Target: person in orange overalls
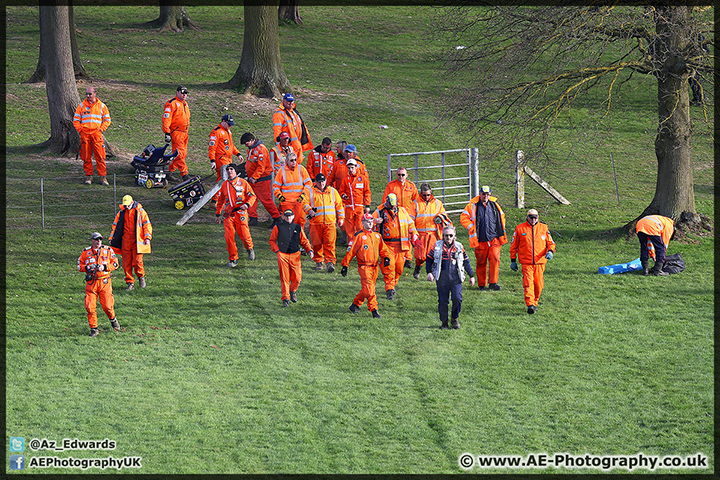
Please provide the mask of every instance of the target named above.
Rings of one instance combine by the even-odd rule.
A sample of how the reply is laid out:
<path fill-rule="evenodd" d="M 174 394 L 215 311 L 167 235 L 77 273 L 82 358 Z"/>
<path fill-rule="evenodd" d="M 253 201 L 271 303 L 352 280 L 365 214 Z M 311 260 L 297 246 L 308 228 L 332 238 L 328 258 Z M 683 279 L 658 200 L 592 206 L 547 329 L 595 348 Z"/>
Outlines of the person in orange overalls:
<path fill-rule="evenodd" d="M 341 181 L 338 190 L 343 201 L 345 209 L 345 217 L 344 228 L 348 241 L 358 231 L 362 229 L 362 214 L 368 213 L 371 200 L 371 192 L 367 175 L 359 172 L 357 162 L 353 159 L 347 159 L 347 167 L 348 173 Z"/>
<path fill-rule="evenodd" d="M 181 85 L 176 88 L 176 96 L 165 103 L 162 121 L 162 127 L 164 134 L 165 143 L 171 143 L 171 150 L 178 150 L 178 156 L 169 164 L 168 169 L 169 170 L 168 179 L 173 181 L 177 180 L 170 174 L 175 171 L 179 171 L 183 181 L 189 179 L 189 171 L 186 163 L 190 115 L 188 104 L 186 100 L 188 93 L 188 89 Z"/>
<path fill-rule="evenodd" d="M 151 252 L 152 225 L 146 212 L 141 204 L 133 200 L 132 196 L 125 195 L 113 223 L 111 233 L 109 237 L 110 245 L 116 253 L 121 255 L 123 259 L 123 267 L 128 291 L 133 290 L 135 286 L 133 274 L 133 269 L 138 277 L 139 287 L 146 288 L 146 273 L 144 267 L 143 254 Z"/>
<path fill-rule="evenodd" d="M 392 252 L 383 241 L 381 236 L 378 232 L 372 231 L 374 222 L 372 214 L 364 214 L 361 221 L 363 229 L 357 232 L 352 240 L 352 245 L 341 262 L 342 267 L 341 272 L 342 277 L 347 276 L 348 266 L 353 257 L 357 257 L 358 267 L 361 283 L 361 289 L 354 299 L 349 309 L 353 313 L 357 313 L 366 299 L 368 303 L 368 309 L 371 313 L 373 318 L 381 318 L 378 309 L 378 303 L 376 293 L 376 285 L 379 269 L 379 258 L 383 256 L 383 265 L 386 267 L 390 265 Z"/>
<path fill-rule="evenodd" d="M 246 173 L 248 177 L 247 181 L 251 184 L 257 198 L 263 205 L 272 219 L 273 223 L 280 220 L 280 213 L 275 204 L 272 193 L 273 167 L 269 152 L 266 146 L 250 132 L 245 132 L 241 138 L 241 143 L 247 147 Z M 248 210 L 250 219 L 248 224 L 251 226 L 258 225 L 258 219 L 257 210 L 258 202 L 255 202 Z"/>
<path fill-rule="evenodd" d="M 342 227 L 345 217 L 343 204 L 340 195 L 334 187 L 327 185 L 327 180 L 324 174 L 318 173 L 315 178 L 315 183 L 313 187 L 307 189 L 303 208 L 306 215 L 310 217 L 309 224 L 310 238 L 315 256 L 316 270 L 322 270 L 324 261 L 328 273 L 334 272 L 336 260 L 335 247 L 337 234 L 335 225 Z"/>
<path fill-rule="evenodd" d="M 539 298 L 544 288 L 544 273 L 547 261 L 552 259 L 556 246 L 549 232 L 547 225 L 538 221 L 539 216 L 536 209 L 530 209 L 527 214 L 527 221 L 517 226 L 514 232 L 510 246 L 511 270 L 518 271 L 516 259 L 521 263 L 525 301 L 528 314 L 534 314 L 537 310 Z"/>
<path fill-rule="evenodd" d="M 120 326 L 115 314 L 111 278 L 111 272 L 119 267 L 118 260 L 113 250 L 108 246 L 102 246 L 102 235 L 98 232 L 92 232 L 91 237 L 91 246 L 86 247 L 82 252 L 77 262 L 78 271 L 86 273 L 85 300 L 85 306 L 90 329 L 90 338 L 98 335 L 97 303 L 98 299 L 112 326 L 115 331 L 120 331 Z"/>
<path fill-rule="evenodd" d="M 292 209 L 287 209 L 283 212 L 282 221 L 273 226 L 269 241 L 271 249 L 277 256 L 281 285 L 282 307 L 288 307 L 291 301 L 297 304 L 297 290 L 302 278 L 301 258 L 300 247 L 304 248 L 311 259 L 315 256 L 310 243 L 299 224 L 293 222 L 294 213 Z"/>
<path fill-rule="evenodd" d="M 435 219 L 440 214 L 445 214 L 445 209 L 443 203 L 432 195 L 432 190 L 428 182 L 421 185 L 419 198 L 413 201 L 408 211 L 415 224 L 419 237 L 414 246 L 415 268 L 413 274 L 414 279 L 419 278 L 422 265 L 426 260 L 427 255 L 432 251 L 435 245 L 442 237 L 442 230 L 446 225 L 442 223 L 436 223 Z M 452 221 L 448 224 L 452 227 Z"/>
<path fill-rule="evenodd" d="M 224 166 L 231 163 L 233 154 L 237 156 L 240 164 L 244 160 L 240 152 L 235 146 L 232 138 L 231 127 L 235 125 L 232 115 L 227 114 L 222 117 L 221 123 L 216 128 L 211 131 L 209 139 L 209 157 L 212 170 L 216 171 L 217 177 L 216 182 L 220 182 L 223 177 L 222 171 Z M 216 193 L 212 198 L 213 203 L 217 201 L 219 193 Z"/>
<path fill-rule="evenodd" d="M 303 210 L 304 197 L 306 188 L 311 188 L 312 182 L 307 171 L 304 166 L 298 164 L 297 156 L 291 152 L 286 159 L 287 164 L 276 175 L 272 187 L 273 194 L 279 200 L 280 204 L 279 209 L 283 211 L 289 209 L 293 210 L 295 222 L 303 228 L 306 220 Z"/>
<path fill-rule="evenodd" d="M 653 257 L 655 261 L 652 273 L 656 276 L 663 276 L 669 274 L 662 270 L 664 264 L 666 249 L 675 232 L 673 219 L 659 215 L 651 215 L 641 218 L 636 225 L 636 231 L 640 244 L 640 258 L 643 270 L 643 275 L 649 275 L 649 258 Z"/>
<path fill-rule="evenodd" d="M 273 148 L 269 150 L 270 157 L 273 168 L 272 178 L 274 179 L 278 172 L 286 165 L 287 157 L 290 153 L 294 153 L 289 144 L 289 140 L 290 138 L 287 132 L 283 132 L 278 136 L 276 138 L 277 143 Z"/>
<path fill-rule="evenodd" d="M 334 184 L 335 174 L 335 163 L 336 157 L 335 152 L 332 151 L 332 141 L 329 137 L 325 137 L 320 145 L 311 151 L 308 158 L 307 169 L 311 178 L 316 178 L 317 174 L 321 173 L 327 178 L 327 184 L 332 186 Z"/>
<path fill-rule="evenodd" d="M 396 171 L 397 179 L 390 181 L 387 185 L 383 194 L 382 203 L 385 203 L 387 197 L 390 193 L 394 193 L 398 200 L 398 205 L 406 209 L 409 213 L 414 202 L 418 197 L 418 191 L 414 183 L 407 181 L 407 169 L 404 167 L 399 167 Z M 411 249 L 405 252 L 405 262 L 404 267 L 408 269 L 411 265 L 412 253 L 412 245 Z"/>
<path fill-rule="evenodd" d="M 103 134 L 111 124 L 111 120 L 107 106 L 96 97 L 94 86 L 89 86 L 86 90 L 86 98 L 77 108 L 74 114 L 73 125 L 80 135 L 81 139 L 80 157 L 83 161 L 83 166 L 86 177 L 85 184 L 91 185 L 93 174 L 92 156 L 94 153 L 98 173 L 102 185 L 109 185 L 106 178 L 107 173 L 106 164 L 106 154 Z"/>
<path fill-rule="evenodd" d="M 256 201 L 256 197 L 249 183 L 237 175 L 238 167 L 235 163 L 231 163 L 226 167 L 227 177 L 220 188 L 216 211 L 216 223 L 224 223 L 225 240 L 229 256 L 228 267 L 233 268 L 237 266 L 238 252 L 235 237 L 236 233 L 239 235 L 251 261 L 255 259 L 254 247 L 248 224 L 248 210 Z"/>
<path fill-rule="evenodd" d="M 505 228 L 506 222 L 504 212 L 497 202 L 497 198 L 491 195 L 491 190 L 489 186 L 482 186 L 479 195 L 473 198 L 467 205 L 461 215 L 460 219 L 463 226 L 469 230 L 470 248 L 474 248 L 476 260 L 476 268 L 479 290 L 484 290 L 487 281 L 489 290 L 502 290 L 498 282 L 501 247 L 508 242 Z"/>
<path fill-rule="evenodd" d="M 298 157 L 298 164 L 301 165 L 304 158 L 303 151 L 313 150 L 313 145 L 306 127 L 302 119 L 297 111 L 294 96 L 290 93 L 285 93 L 282 102 L 273 115 L 273 135 L 278 145 L 277 137 L 283 132 L 289 134 L 289 142 L 292 149 Z"/>
<path fill-rule="evenodd" d="M 382 236 L 383 240 L 389 247 L 392 252 L 390 265 L 382 269 L 385 284 L 386 296 L 388 300 L 392 300 L 396 293 L 396 287 L 404 269 L 405 259 L 405 253 L 410 250 L 411 244 L 416 242 L 419 237 L 413 220 L 404 208 L 397 205 L 397 197 L 392 193 L 387 196 L 386 202 L 376 209 L 373 215 L 375 223 Z"/>

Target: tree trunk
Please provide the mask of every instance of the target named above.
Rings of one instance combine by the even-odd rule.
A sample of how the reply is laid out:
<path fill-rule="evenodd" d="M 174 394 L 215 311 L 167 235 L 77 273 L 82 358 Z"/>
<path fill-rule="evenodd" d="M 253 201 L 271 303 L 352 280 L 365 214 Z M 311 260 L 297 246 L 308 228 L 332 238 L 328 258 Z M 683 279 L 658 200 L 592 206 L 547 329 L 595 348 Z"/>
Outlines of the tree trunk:
<path fill-rule="evenodd" d="M 50 138 L 39 146 L 46 147 L 46 153 L 65 155 L 75 154 L 79 151 L 80 143 L 80 137 L 73 125 L 73 117 L 75 110 L 80 103 L 80 99 L 74 77 L 69 22 L 69 9 L 67 5 L 41 5 L 39 9 L 41 20 L 46 33 L 43 37 L 41 49 L 46 51 L 46 71 L 47 77 L 46 86 L 51 128 Z"/>
<path fill-rule="evenodd" d="M 688 80 L 690 73 L 682 55 L 691 42 L 689 30 L 685 27 L 690 22 L 690 9 L 684 6 L 661 8 L 656 21 L 657 44 L 656 49 L 662 56 L 662 65 L 657 75 L 658 83 L 658 112 L 659 124 L 655 144 L 655 151 L 658 164 L 655 196 L 650 204 L 641 215 L 625 226 L 630 235 L 634 234 L 637 221 L 644 216 L 658 214 L 673 219 L 677 226 L 682 223 L 696 223 L 700 221 L 695 209 L 692 152 L 692 122 L 689 109 Z"/>
<path fill-rule="evenodd" d="M 280 0 L 280 3 L 278 11 L 278 19 L 280 22 L 285 21 L 289 21 L 299 25 L 303 23 L 302 19 L 299 13 L 299 0 Z"/>
<path fill-rule="evenodd" d="M 159 32 L 171 31 L 176 32 L 183 32 L 185 27 L 194 30 L 199 30 L 199 25 L 195 22 L 191 20 L 184 7 L 177 5 L 173 0 L 160 0 L 160 13 L 158 18 L 148 23 L 149 26 L 157 28 Z"/>
<path fill-rule="evenodd" d="M 226 86 L 244 91 L 244 93 L 279 98 L 282 93 L 290 90 L 290 85 L 281 64 L 279 46 L 279 34 L 277 14 L 277 7 L 270 5 L 251 5 L 245 4 L 245 23 L 243 49 L 240 64 L 235 74 Z"/>
<path fill-rule="evenodd" d="M 76 39 L 76 29 L 72 4 L 68 3 L 69 9 L 68 16 L 71 44 L 72 56 L 75 79 L 88 79 L 89 77 L 82 64 L 80 57 Z M 24 83 L 36 83 L 44 81 L 46 77 L 46 57 L 45 50 L 43 46 L 43 35 L 45 35 L 45 29 L 43 28 L 42 15 L 39 19 L 40 41 L 40 48 L 38 62 L 34 74 Z"/>

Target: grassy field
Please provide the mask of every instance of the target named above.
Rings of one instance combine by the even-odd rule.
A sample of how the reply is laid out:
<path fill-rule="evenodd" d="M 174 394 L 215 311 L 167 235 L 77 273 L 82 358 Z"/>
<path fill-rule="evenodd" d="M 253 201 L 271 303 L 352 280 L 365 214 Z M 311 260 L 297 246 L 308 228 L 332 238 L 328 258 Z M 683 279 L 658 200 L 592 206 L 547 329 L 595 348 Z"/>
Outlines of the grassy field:
<path fill-rule="evenodd" d="M 235 115 L 235 137 L 248 130 L 269 141 L 276 100 L 251 98 L 218 87 L 232 77 L 240 59 L 244 15 L 241 7 L 186 7 L 202 31 L 160 35 L 138 25 L 157 17 L 157 7 L 75 7 L 81 57 L 114 121 L 106 136 L 121 154 L 107 162 L 118 188 L 84 187 L 81 160 L 45 156 L 33 146 L 50 136 L 44 84 L 23 84 L 35 69 L 38 42 L 37 7 L 6 6 L 6 438 L 115 440 L 117 449 L 61 452 L 25 450 L 26 462 L 41 456 L 88 458 L 142 456 L 142 468 L 122 472 L 151 474 L 290 473 L 602 473 L 595 469 L 529 468 L 462 469 L 459 455 L 520 455 L 568 452 L 575 455 L 707 455 L 710 468 L 656 469 L 655 473 L 714 473 L 714 237 L 696 236 L 670 245 L 669 253 L 682 252 L 688 270 L 675 276 L 597 275 L 597 267 L 632 260 L 639 255 L 638 241 L 618 235 L 618 228 L 638 215 L 653 197 L 656 171 L 653 142 L 657 122 L 652 81 L 630 92 L 613 121 L 591 135 L 577 137 L 580 119 L 589 130 L 601 114 L 582 104 L 572 111 L 573 127 L 553 132 L 551 149 L 556 161 L 532 167 L 573 203 L 561 206 L 531 181 L 526 182 L 526 208 L 537 208 L 557 242 L 557 255 L 548 265 L 538 314 L 526 315 L 520 275 L 510 271 L 508 247 L 503 247 L 499 292 L 481 292 L 466 285 L 459 331 L 439 331 L 435 286 L 405 274 L 393 302 L 380 298 L 381 320 L 372 320 L 364 305 L 357 316 L 347 310 L 360 285 L 354 261 L 347 276 L 315 272 L 306 256 L 298 304 L 282 309 L 278 273 L 266 226 L 251 228 L 258 259 L 229 270 L 222 229 L 207 206 L 182 228 L 175 225 L 180 216 L 166 190 L 134 187 L 130 159 L 149 143 L 161 144 L 161 108 L 180 82 L 189 88 L 191 115 L 189 163 L 191 173 L 208 176 L 207 136 L 224 112 Z M 387 154 L 482 146 L 481 139 L 469 144 L 453 125 L 439 125 L 436 107 L 452 84 L 435 60 L 445 48 L 433 35 L 433 10 L 425 7 L 302 7 L 304 26 L 281 26 L 281 58 L 315 142 L 326 136 L 356 144 L 369 169 L 374 202 L 380 201 L 385 182 Z M 101 336 L 90 339 L 83 302 L 83 279 L 75 263 L 92 230 L 108 234 L 120 198 L 128 192 L 146 206 L 154 226 L 153 253 L 145 256 L 149 287 L 126 293 L 121 272 L 114 273 L 116 309 L 124 331 L 114 333 L 101 313 Z M 695 108 L 695 191 L 698 212 L 714 217 L 713 125 Z M 513 208 L 512 152 L 505 158 L 481 159 L 481 181 L 492 186 L 506 212 L 509 232 L 524 219 L 525 210 Z M 34 473 L 100 473 L 100 469 L 47 468 Z M 48 220 L 43 230 L 39 213 L 41 177 Z M 616 201 L 610 153 L 616 164 L 620 202 Z M 459 239 L 467 246 L 467 232 L 459 228 Z"/>

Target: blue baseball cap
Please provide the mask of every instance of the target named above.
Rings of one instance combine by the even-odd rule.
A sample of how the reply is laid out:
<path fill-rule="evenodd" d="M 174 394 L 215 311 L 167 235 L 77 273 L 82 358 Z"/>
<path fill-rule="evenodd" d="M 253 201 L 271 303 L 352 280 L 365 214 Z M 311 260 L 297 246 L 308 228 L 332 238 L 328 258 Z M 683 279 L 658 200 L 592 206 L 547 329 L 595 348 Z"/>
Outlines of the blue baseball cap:
<path fill-rule="evenodd" d="M 358 151 L 357 150 L 356 146 L 353 144 L 349 144 L 345 147 L 345 151 L 354 152 Z"/>
<path fill-rule="evenodd" d="M 233 117 L 229 114 L 224 114 L 221 120 L 227 122 L 230 126 L 234 126 L 235 125 Z"/>
<path fill-rule="evenodd" d="M 484 193 L 489 194 L 491 193 L 491 190 L 489 186 L 482 186 L 480 190 L 480 193 Z"/>
<path fill-rule="evenodd" d="M 284 101 L 293 102 L 294 102 L 294 95 L 290 93 L 286 93 L 285 95 L 284 93 L 283 99 Z"/>

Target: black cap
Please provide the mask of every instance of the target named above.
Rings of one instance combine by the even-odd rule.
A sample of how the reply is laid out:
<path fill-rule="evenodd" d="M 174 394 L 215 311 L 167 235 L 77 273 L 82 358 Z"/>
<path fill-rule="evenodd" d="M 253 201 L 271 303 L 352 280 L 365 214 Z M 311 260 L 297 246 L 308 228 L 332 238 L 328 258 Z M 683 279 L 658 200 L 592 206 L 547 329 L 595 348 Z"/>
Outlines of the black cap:
<path fill-rule="evenodd" d="M 326 177 L 324 174 L 320 173 L 318 173 L 315 178 L 315 182 L 319 182 L 326 181 Z"/>
<path fill-rule="evenodd" d="M 229 114 L 224 114 L 221 120 L 227 122 L 230 126 L 234 126 L 235 125 L 233 117 Z"/>

